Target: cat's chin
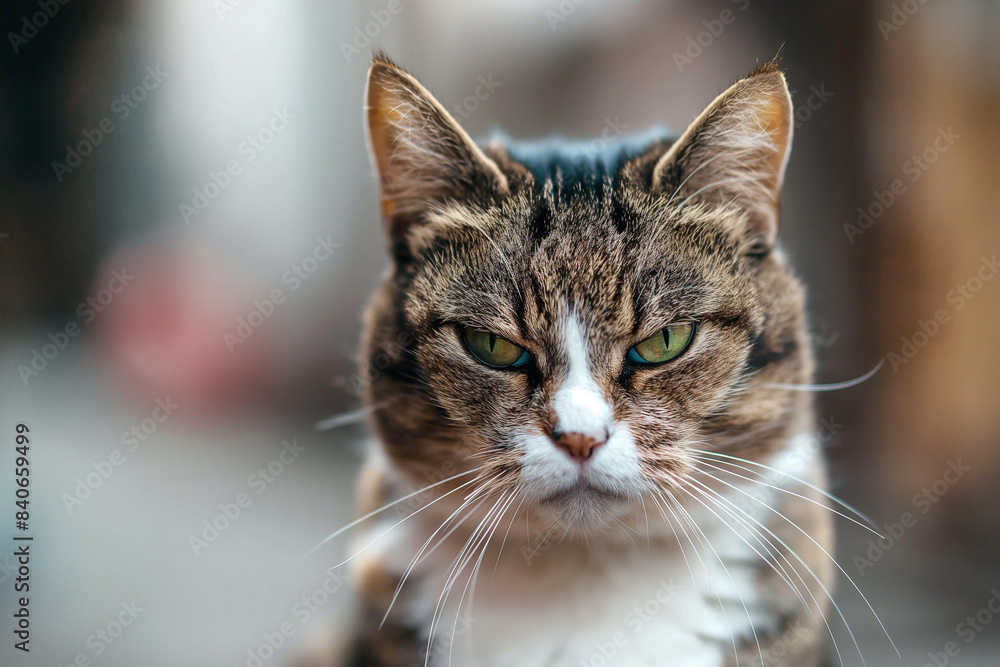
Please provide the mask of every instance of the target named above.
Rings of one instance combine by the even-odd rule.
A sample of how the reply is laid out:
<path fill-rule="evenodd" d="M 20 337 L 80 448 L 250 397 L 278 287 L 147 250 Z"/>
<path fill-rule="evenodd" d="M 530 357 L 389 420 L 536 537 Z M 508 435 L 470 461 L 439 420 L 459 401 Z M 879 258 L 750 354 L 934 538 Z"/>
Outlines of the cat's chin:
<path fill-rule="evenodd" d="M 632 512 L 632 499 L 620 494 L 598 488 L 583 482 L 546 497 L 538 503 L 539 511 L 549 519 L 560 523 L 570 533 L 588 533 L 610 527 L 618 516 Z"/>

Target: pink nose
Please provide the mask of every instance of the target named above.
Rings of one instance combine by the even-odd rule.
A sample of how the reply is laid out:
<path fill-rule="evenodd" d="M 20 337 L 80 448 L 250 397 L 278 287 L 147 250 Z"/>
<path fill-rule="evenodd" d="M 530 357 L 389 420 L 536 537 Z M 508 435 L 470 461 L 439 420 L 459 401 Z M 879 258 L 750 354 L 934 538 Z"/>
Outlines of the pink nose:
<path fill-rule="evenodd" d="M 573 432 L 564 432 L 557 430 L 551 435 L 553 440 L 558 448 L 563 450 L 573 459 L 581 463 L 589 459 L 598 448 L 607 442 L 608 437 L 607 430 L 601 439 L 595 439 L 592 435 Z"/>

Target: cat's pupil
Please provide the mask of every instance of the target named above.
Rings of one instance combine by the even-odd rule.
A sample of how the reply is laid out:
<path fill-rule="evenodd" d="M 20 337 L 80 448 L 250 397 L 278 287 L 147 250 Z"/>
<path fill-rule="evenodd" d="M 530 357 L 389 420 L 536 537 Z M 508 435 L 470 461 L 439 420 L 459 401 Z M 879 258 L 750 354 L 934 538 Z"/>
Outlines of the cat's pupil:
<path fill-rule="evenodd" d="M 489 335 L 489 348 L 492 353 L 494 350 L 497 338 L 495 334 L 491 333 Z"/>

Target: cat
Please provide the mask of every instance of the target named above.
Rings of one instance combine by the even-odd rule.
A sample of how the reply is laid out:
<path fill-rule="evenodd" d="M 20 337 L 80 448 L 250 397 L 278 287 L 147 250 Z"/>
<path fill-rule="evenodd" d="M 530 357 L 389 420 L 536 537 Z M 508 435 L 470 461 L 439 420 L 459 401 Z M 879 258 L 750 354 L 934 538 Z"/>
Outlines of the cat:
<path fill-rule="evenodd" d="M 368 76 L 366 114 L 369 147 L 378 178 L 390 266 L 366 312 L 360 363 L 378 369 L 362 389 L 378 444 L 366 461 L 358 484 L 362 519 L 350 562 L 359 608 L 349 652 L 339 664 L 394 667 L 415 665 L 558 666 L 636 665 L 813 667 L 824 663 L 834 576 L 832 513 L 822 456 L 815 444 L 811 395 L 797 389 L 810 383 L 814 367 L 804 311 L 804 290 L 777 242 L 780 196 L 792 141 L 794 107 L 779 63 L 767 61 L 721 94 L 675 139 L 663 134 L 623 139 L 600 151 L 559 140 L 531 143 L 499 138 L 478 145 L 425 87 L 385 55 L 376 53 Z"/>

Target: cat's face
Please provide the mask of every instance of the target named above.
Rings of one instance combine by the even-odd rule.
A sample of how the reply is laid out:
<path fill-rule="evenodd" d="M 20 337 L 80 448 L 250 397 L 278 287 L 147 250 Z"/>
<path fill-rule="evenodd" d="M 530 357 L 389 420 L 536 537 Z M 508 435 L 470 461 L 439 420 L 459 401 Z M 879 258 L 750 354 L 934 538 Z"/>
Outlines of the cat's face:
<path fill-rule="evenodd" d="M 369 79 L 369 132 L 380 181 L 394 267 L 370 308 L 363 363 L 386 366 L 366 388 L 366 400 L 376 406 L 375 424 L 392 462 L 419 487 L 427 484 L 439 469 L 480 467 L 486 490 L 515 494 L 543 516 L 588 531 L 634 509 L 648 497 L 679 492 L 698 448 L 733 447 L 753 435 L 755 444 L 787 433 L 795 394 L 768 387 L 770 382 L 804 382 L 811 371 L 803 324 L 801 290 L 775 250 L 777 202 L 790 142 L 790 102 L 781 73 L 769 65 L 720 96 L 679 140 L 624 146 L 604 155 L 575 154 L 566 146 L 540 150 L 507 143 L 478 148 L 419 83 L 387 61 L 375 60 Z"/>

